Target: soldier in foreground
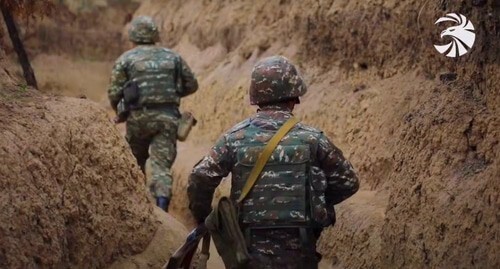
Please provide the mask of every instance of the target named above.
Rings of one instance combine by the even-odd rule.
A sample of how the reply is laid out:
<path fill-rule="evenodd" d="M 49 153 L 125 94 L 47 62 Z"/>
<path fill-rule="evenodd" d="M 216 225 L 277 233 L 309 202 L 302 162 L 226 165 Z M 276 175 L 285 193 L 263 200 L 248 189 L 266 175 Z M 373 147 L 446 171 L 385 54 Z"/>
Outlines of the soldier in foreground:
<path fill-rule="evenodd" d="M 158 206 L 167 211 L 172 193 L 172 176 L 170 170 L 176 156 L 176 149 L 177 131 L 180 115 L 179 109 L 180 99 L 195 92 L 198 88 L 198 83 L 186 62 L 176 53 L 168 49 L 154 45 L 159 39 L 158 29 L 151 17 L 141 16 L 132 21 L 129 31 L 129 39 L 134 43 L 135 47 L 121 55 L 116 62 L 112 71 L 111 84 L 108 90 L 108 95 L 112 108 L 116 111 L 119 103 L 124 106 L 127 112 L 126 123 L 126 138 L 140 167 L 144 173 L 146 161 L 150 156 L 152 172 L 152 179 L 148 183 L 150 190 L 155 198 Z"/>
<path fill-rule="evenodd" d="M 316 241 L 323 229 L 335 223 L 334 206 L 351 196 L 359 189 L 359 181 L 350 163 L 344 157 L 341 151 L 330 142 L 321 131 L 298 122 L 280 141 L 268 160 L 255 184 L 244 200 L 239 205 L 238 223 L 244 236 L 251 259 L 246 268 L 317 268 L 320 256 L 316 251 Z M 194 168 L 189 180 L 188 193 L 192 214 L 199 223 L 203 222 L 210 212 L 214 190 L 219 184 L 222 178 L 232 173 L 231 199 L 235 202 L 242 192 L 243 187 L 265 146 L 284 124 L 293 117 L 292 112 L 299 99 L 306 91 L 306 85 L 294 66 L 284 57 L 276 56 L 261 60 L 254 68 L 249 92 L 251 104 L 260 106 L 256 114 L 233 127 L 218 140 L 207 156 L 202 159 Z"/>

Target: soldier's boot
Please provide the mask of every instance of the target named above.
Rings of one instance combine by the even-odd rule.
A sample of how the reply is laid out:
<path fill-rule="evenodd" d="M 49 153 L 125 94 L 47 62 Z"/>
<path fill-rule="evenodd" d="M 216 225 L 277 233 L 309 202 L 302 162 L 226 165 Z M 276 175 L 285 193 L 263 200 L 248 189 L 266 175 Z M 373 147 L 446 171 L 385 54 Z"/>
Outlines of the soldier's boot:
<path fill-rule="evenodd" d="M 170 204 L 170 199 L 167 197 L 157 197 L 156 200 L 156 205 L 161 208 L 166 212 L 168 212 L 169 202 Z"/>

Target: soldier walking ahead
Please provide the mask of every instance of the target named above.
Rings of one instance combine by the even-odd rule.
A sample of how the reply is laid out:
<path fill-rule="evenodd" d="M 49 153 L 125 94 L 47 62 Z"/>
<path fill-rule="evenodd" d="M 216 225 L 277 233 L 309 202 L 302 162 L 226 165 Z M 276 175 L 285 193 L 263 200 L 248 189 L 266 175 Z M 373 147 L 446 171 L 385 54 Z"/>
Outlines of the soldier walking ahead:
<path fill-rule="evenodd" d="M 319 130 L 298 122 L 281 140 L 269 159 L 252 189 L 239 206 L 239 225 L 243 233 L 251 260 L 248 268 L 317 268 L 320 256 L 316 251 L 316 241 L 324 227 L 333 225 L 335 221 L 334 205 L 343 201 L 354 194 L 359 188 L 358 179 L 350 163 L 344 157 L 341 151 Z M 267 143 L 292 116 L 293 107 L 299 103 L 299 97 L 305 94 L 306 86 L 296 69 L 286 58 L 279 56 L 262 59 L 254 68 L 249 92 L 251 105 L 259 105 L 258 113 L 236 125 L 221 137 L 209 153 L 195 166 L 189 179 L 188 192 L 191 211 L 198 222 L 202 223 L 211 210 L 211 201 L 215 190 L 222 178 L 232 173 L 231 200 L 237 200 L 253 167 Z"/>
<path fill-rule="evenodd" d="M 116 62 L 112 71 L 111 84 L 108 90 L 108 95 L 112 108 L 117 112 L 117 107 L 121 100 L 127 100 L 128 109 L 130 109 L 126 124 L 126 137 L 138 164 L 144 173 L 146 160 L 150 157 L 152 172 L 152 179 L 148 184 L 158 206 L 167 211 L 172 193 L 172 177 L 170 169 L 176 157 L 176 149 L 177 131 L 180 115 L 179 109 L 180 99 L 195 92 L 198 88 L 198 83 L 186 62 L 176 53 L 168 49 L 154 45 L 159 39 L 158 29 L 151 17 L 141 16 L 132 21 L 129 31 L 129 39 L 135 44 L 134 48 L 121 55 Z"/>

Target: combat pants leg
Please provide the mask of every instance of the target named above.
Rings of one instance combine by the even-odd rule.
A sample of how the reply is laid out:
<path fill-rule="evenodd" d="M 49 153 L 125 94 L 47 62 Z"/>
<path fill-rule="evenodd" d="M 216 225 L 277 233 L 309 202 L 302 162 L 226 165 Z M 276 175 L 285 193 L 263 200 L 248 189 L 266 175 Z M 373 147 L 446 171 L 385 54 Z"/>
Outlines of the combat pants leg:
<path fill-rule="evenodd" d="M 141 170 L 145 175 L 145 170 L 146 162 L 149 157 L 149 149 L 151 141 L 151 137 L 145 136 L 143 129 L 139 128 L 138 123 L 133 122 L 129 124 L 127 121 L 127 131 L 126 138 L 128 142 L 132 152 Z"/>
<path fill-rule="evenodd" d="M 153 137 L 150 147 L 150 158 L 152 174 L 150 185 L 150 190 L 155 198 L 164 197 L 170 200 L 172 193 L 172 177 L 171 168 L 176 157 L 176 139 L 177 127 L 172 124 L 166 124 L 165 129 Z"/>
<path fill-rule="evenodd" d="M 172 176 L 170 170 L 176 156 L 177 123 L 175 118 L 170 119 L 170 117 L 156 111 L 133 111 L 127 122 L 127 140 L 137 161 L 143 172 L 145 172 L 146 161 L 149 157 L 151 165 L 151 178 L 148 179 L 148 186 L 155 199 L 158 206 L 167 211 L 170 201 L 172 185 Z"/>

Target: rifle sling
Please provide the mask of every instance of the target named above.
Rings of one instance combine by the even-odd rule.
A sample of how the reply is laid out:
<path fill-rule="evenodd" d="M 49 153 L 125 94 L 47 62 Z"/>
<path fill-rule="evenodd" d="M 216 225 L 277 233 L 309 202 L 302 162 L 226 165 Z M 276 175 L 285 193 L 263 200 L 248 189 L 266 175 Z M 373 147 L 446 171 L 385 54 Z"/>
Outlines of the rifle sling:
<path fill-rule="evenodd" d="M 246 197 L 249 193 L 257 181 L 262 171 L 269 159 L 281 140 L 299 121 L 299 120 L 293 117 L 286 121 L 283 125 L 270 140 L 264 148 L 262 152 L 259 156 L 255 165 L 252 169 L 248 178 L 243 188 L 240 196 L 237 201 L 238 204 L 242 202 Z M 201 253 L 209 257 L 210 240 L 210 233 L 207 233 L 203 238 L 202 248 Z M 214 209 L 214 211 L 219 212 L 219 209 Z M 237 216 L 232 216 L 236 219 L 237 219 Z M 248 252 L 246 255 L 249 256 Z M 230 225 L 228 226 L 226 227 L 231 227 Z"/>
<path fill-rule="evenodd" d="M 299 120 L 294 117 L 290 117 L 270 140 L 267 144 L 257 160 L 254 167 L 253 167 L 247 180 L 237 201 L 238 204 L 242 202 L 246 197 L 249 193 L 257 181 L 262 171 L 269 159 L 281 140 L 299 121 Z"/>
<path fill-rule="evenodd" d="M 201 254 L 205 254 L 205 255 L 209 256 L 210 244 L 210 233 L 207 232 L 204 236 L 203 238 L 202 245 Z"/>

